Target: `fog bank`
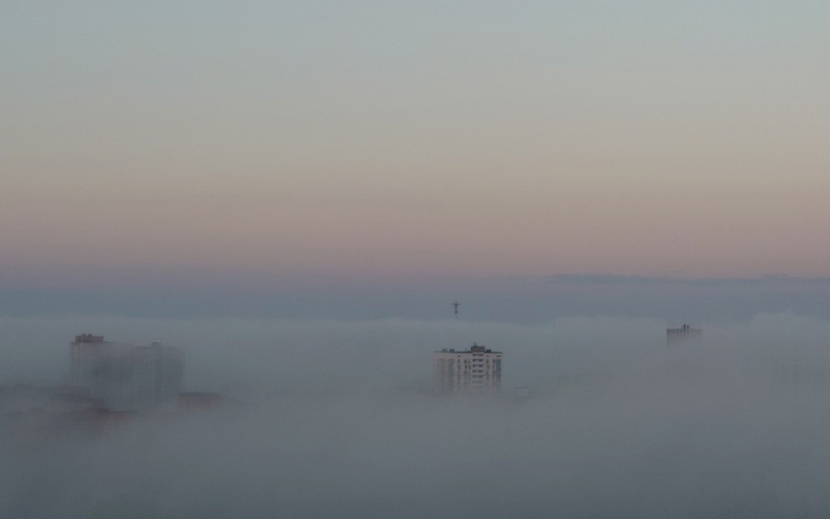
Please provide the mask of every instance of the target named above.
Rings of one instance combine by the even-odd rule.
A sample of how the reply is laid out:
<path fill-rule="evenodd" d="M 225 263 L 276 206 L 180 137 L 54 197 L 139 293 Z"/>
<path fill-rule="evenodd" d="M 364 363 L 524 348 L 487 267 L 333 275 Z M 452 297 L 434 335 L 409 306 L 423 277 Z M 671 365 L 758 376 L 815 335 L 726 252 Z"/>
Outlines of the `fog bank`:
<path fill-rule="evenodd" d="M 665 323 L 648 319 L 570 318 L 539 325 L 389 320 L 364 322 L 269 320 L 4 319 L 0 386 L 60 380 L 66 368 L 68 343 L 74 334 L 89 331 L 127 342 L 163 341 L 185 349 L 187 388 L 224 393 L 231 403 L 214 411 L 180 416 L 148 415 L 92 435 L 0 437 L 0 516 L 25 518 L 156 517 L 485 517 L 824 517 L 828 508 L 830 413 L 830 323 L 789 314 L 766 314 L 743 324 L 704 325 L 704 341 L 682 351 L 665 348 Z M 431 395 L 431 351 L 454 344 L 464 347 L 474 340 L 505 352 L 504 394 L 494 398 L 437 398 Z M 514 386 L 530 387 L 531 394 L 514 395 Z"/>

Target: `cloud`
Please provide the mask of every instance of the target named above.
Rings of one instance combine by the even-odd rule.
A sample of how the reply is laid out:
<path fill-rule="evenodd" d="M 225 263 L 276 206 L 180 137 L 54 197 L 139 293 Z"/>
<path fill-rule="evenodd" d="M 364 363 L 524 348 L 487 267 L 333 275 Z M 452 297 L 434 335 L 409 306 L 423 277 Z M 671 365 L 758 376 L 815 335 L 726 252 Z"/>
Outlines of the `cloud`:
<path fill-rule="evenodd" d="M 97 434 L 20 440 L 0 435 L 0 517 L 58 517 L 406 517 L 740 517 L 823 516 L 828 508 L 830 458 L 826 454 L 830 422 L 825 418 L 830 398 L 830 354 L 826 351 L 830 322 L 791 314 L 761 314 L 747 323 L 704 324 L 704 341 L 686 351 L 666 350 L 663 321 L 645 319 L 572 317 L 538 325 L 391 320 L 368 321 L 256 320 L 2 319 L 5 338 L 0 386 L 27 378 L 42 381 L 59 372 L 57 361 L 39 365 L 52 354 L 63 355 L 73 334 L 89 331 L 136 343 L 157 339 L 186 349 L 188 388 L 225 391 L 240 403 L 207 413 L 177 417 L 147 416 Z M 437 398 L 418 392 L 431 381 L 431 351 L 451 343 L 466 345 L 474 340 L 505 351 L 505 395 L 500 398 Z M 533 386 L 536 397 L 521 399 L 509 397 L 513 385 Z"/>

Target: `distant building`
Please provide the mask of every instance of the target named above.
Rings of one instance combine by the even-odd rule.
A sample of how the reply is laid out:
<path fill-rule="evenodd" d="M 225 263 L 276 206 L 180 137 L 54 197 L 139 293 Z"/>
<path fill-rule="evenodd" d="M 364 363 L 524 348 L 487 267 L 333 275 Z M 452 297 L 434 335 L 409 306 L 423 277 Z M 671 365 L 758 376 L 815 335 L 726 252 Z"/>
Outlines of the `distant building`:
<path fill-rule="evenodd" d="M 702 328 L 694 328 L 688 324 L 683 324 L 682 326 L 675 328 L 668 328 L 666 332 L 666 343 L 669 347 L 691 342 L 699 342 L 702 338 Z"/>
<path fill-rule="evenodd" d="M 183 375 L 183 364 L 181 352 L 176 348 L 155 343 L 149 346 L 137 346 L 107 341 L 101 336 L 84 334 L 77 336 L 70 346 L 70 384 L 100 402 L 103 407 L 111 411 L 137 411 L 148 410 L 176 398 L 181 390 Z"/>
<path fill-rule="evenodd" d="M 449 349 L 434 352 L 435 380 L 435 391 L 440 394 L 467 393 L 494 393 L 500 389 L 502 369 L 502 352 L 496 352 L 474 343 L 468 350 L 460 351 Z"/>
<path fill-rule="evenodd" d="M 97 336 L 90 334 L 83 334 L 75 337 L 75 341 L 70 344 L 70 367 L 69 384 L 78 388 L 91 387 L 97 366 L 102 362 L 105 355 L 109 351 L 117 346 L 110 342 L 105 342 L 103 336 Z"/>

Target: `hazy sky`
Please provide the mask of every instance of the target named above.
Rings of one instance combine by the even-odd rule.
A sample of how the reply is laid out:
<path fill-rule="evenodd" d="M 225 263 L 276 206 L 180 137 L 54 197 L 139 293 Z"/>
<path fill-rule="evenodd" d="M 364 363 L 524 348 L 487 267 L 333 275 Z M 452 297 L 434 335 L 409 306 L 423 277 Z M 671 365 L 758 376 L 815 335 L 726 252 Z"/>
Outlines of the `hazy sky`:
<path fill-rule="evenodd" d="M 34 282 L 87 269 L 262 272 L 279 276 L 309 275 L 382 277 L 551 275 L 571 272 L 685 276 L 830 275 L 830 215 L 825 206 L 830 187 L 830 5 L 825 1 L 454 1 L 386 2 L 350 1 L 152 2 L 7 0 L 0 19 L 0 275 L 26 270 Z"/>

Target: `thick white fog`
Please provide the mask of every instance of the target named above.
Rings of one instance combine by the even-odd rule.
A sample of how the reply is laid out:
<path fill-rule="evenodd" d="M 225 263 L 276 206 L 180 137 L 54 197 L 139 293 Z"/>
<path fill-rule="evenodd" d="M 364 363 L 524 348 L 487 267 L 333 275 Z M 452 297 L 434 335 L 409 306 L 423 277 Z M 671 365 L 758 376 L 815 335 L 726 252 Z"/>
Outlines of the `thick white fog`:
<path fill-rule="evenodd" d="M 61 384 L 68 370 L 68 344 L 77 333 L 91 332 L 124 342 L 147 343 L 156 339 L 185 351 L 186 390 L 222 393 L 227 404 L 204 412 L 178 416 L 149 414 L 91 434 L 25 434 L 0 422 L 0 449 L 0 517 L 16 518 L 411 517 L 634 517 L 825 517 L 830 504 L 830 322 L 787 314 L 764 314 L 745 322 L 704 326 L 704 341 L 678 349 L 665 347 L 665 322 L 650 319 L 570 318 L 532 325 L 456 321 L 150 320 L 119 318 L 1 318 L 0 386 Z M 474 341 L 504 352 L 503 391 L 498 397 L 437 398 L 431 394 L 433 350 L 469 346 Z"/>

